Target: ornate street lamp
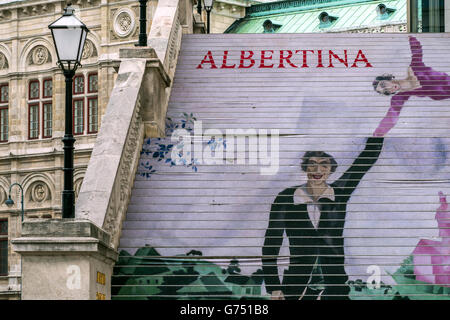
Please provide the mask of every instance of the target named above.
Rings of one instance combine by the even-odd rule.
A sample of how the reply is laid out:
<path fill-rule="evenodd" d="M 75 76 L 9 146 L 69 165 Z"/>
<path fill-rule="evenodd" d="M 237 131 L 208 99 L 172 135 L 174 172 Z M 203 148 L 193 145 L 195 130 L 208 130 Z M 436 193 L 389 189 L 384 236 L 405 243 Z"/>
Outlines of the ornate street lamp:
<path fill-rule="evenodd" d="M 210 13 L 213 7 L 214 0 L 204 0 L 204 7 L 207 14 L 207 32 L 209 35 L 210 31 Z"/>
<path fill-rule="evenodd" d="M 138 44 L 135 46 L 147 46 L 147 42 L 146 25 L 147 17 L 146 19 L 147 7 L 147 1 L 149 0 L 139 0 L 140 6 L 140 30 Z"/>
<path fill-rule="evenodd" d="M 15 183 L 11 184 L 9 189 L 8 198 L 5 202 L 5 204 L 9 207 L 13 206 L 14 204 L 14 202 L 11 197 L 11 193 L 12 187 L 16 185 L 20 188 L 21 192 L 21 220 L 23 223 L 24 217 L 24 202 L 23 187 L 18 183 Z"/>
<path fill-rule="evenodd" d="M 66 88 L 65 105 L 65 134 L 62 140 L 64 145 L 64 165 L 63 169 L 64 173 L 64 189 L 62 192 L 62 218 L 75 218 L 74 204 L 75 196 L 73 185 L 74 157 L 73 157 L 75 140 L 73 136 L 72 111 L 72 87 L 73 79 L 76 70 L 80 64 L 87 34 L 89 31 L 85 24 L 80 21 L 74 14 L 74 9 L 70 4 L 64 10 L 64 15 L 48 26 L 52 33 L 54 43 L 58 59 L 57 63 L 62 70 L 65 77 Z"/>

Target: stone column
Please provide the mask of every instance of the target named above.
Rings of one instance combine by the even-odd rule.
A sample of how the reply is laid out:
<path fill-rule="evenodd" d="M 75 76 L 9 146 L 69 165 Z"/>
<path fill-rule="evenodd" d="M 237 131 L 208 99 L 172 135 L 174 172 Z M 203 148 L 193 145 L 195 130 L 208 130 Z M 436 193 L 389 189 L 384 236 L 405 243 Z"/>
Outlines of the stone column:
<path fill-rule="evenodd" d="M 22 300 L 96 300 L 111 299 L 111 276 L 113 272 L 113 267 L 118 257 L 118 253 L 110 247 L 110 235 L 88 220 L 63 219 L 41 219 L 23 222 L 22 237 L 12 240 L 13 250 L 21 254 L 22 258 Z"/>

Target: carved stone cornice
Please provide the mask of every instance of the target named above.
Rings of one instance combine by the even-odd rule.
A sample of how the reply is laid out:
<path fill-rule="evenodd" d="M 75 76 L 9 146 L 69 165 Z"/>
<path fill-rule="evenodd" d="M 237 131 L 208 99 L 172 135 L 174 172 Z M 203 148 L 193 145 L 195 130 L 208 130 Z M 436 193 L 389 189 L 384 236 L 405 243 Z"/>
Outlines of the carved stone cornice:
<path fill-rule="evenodd" d="M 26 6 L 20 7 L 18 10 L 18 16 L 19 18 L 26 17 L 42 15 L 54 12 L 55 8 L 54 4 L 48 3 L 43 3 L 41 4 L 34 4 Z"/>
<path fill-rule="evenodd" d="M 363 28 L 352 30 L 345 31 L 345 32 L 354 33 L 382 33 L 403 32 L 407 32 L 407 24 L 405 23 L 401 23 L 403 24 L 387 25 L 379 26 L 375 27 Z"/>
<path fill-rule="evenodd" d="M 0 22 L 7 21 L 13 18 L 13 11 L 17 10 L 17 18 L 27 18 L 37 16 L 42 16 L 42 15 L 55 13 L 55 9 L 57 8 L 57 4 L 61 4 L 62 2 L 61 0 L 40 0 L 38 1 L 26 1 L 20 2 L 12 1 L 9 3 L 5 3 L 0 5 Z M 101 5 L 101 0 L 73 0 L 69 2 L 71 2 L 74 7 L 78 9 L 82 9 L 92 7 L 96 7 Z M 63 1 L 63 6 L 66 4 Z"/>

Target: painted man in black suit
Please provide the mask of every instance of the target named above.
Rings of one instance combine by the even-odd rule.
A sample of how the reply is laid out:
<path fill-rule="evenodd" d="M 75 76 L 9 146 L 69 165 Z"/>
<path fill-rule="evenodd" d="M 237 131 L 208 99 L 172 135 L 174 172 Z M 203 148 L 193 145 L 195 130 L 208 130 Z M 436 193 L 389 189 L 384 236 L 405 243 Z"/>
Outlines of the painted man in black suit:
<path fill-rule="evenodd" d="M 323 277 L 325 289 L 320 294 L 320 299 L 348 299 L 349 288 L 346 282 L 348 278 L 344 268 L 344 243 L 343 232 L 348 202 L 353 192 L 363 177 L 376 162 L 381 152 L 384 140 L 383 136 L 388 130 L 380 130 L 381 122 L 373 137 L 368 137 L 364 149 L 345 173 L 333 183 L 329 184 L 325 181 L 335 171 L 337 164 L 332 156 L 322 151 L 310 151 L 305 153 L 301 166 L 307 175 L 307 184 L 287 188 L 278 194 L 271 208 L 269 224 L 265 234 L 265 242 L 262 250 L 263 258 L 263 272 L 265 279 L 266 291 L 272 294 L 272 298 L 287 299 L 318 299 L 318 291 L 311 290 L 308 284 L 311 280 L 311 275 L 314 268 L 320 266 Z M 289 269 L 285 271 L 282 282 L 278 276 L 277 259 L 282 244 L 284 231 L 289 241 L 290 258 L 289 263 Z"/>

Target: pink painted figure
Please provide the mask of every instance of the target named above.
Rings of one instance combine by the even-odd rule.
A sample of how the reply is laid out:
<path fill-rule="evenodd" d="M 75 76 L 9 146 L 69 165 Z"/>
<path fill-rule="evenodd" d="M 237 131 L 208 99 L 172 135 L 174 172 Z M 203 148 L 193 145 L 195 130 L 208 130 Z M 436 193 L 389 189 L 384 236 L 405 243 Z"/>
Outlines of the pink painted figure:
<path fill-rule="evenodd" d="M 398 80 L 391 74 L 386 74 L 377 77 L 373 83 L 374 90 L 381 94 L 388 95 L 392 95 L 390 107 L 384 119 L 374 134 L 374 136 L 384 136 L 397 122 L 402 108 L 405 102 L 412 96 L 424 97 L 428 97 L 434 100 L 439 100 L 450 99 L 450 76 L 443 72 L 434 71 L 431 67 L 426 66 L 423 61 L 423 56 L 422 47 L 419 41 L 414 37 L 410 35 L 409 40 L 412 58 L 408 71 L 407 78 Z"/>
<path fill-rule="evenodd" d="M 425 239 L 421 239 L 413 252 L 414 269 L 414 273 L 416 276 L 416 280 L 443 286 L 450 287 L 450 215 L 449 206 L 443 193 L 439 191 L 440 205 L 436 212 L 436 219 L 438 223 L 439 231 L 439 235 L 442 239 L 442 241 L 437 241 Z"/>

